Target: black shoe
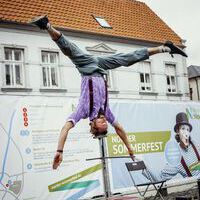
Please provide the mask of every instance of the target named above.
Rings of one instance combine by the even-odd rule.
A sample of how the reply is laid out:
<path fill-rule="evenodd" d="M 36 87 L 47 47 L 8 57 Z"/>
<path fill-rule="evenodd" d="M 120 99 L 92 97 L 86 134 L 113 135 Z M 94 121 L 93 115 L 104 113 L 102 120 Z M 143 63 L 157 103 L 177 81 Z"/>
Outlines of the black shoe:
<path fill-rule="evenodd" d="M 175 45 L 170 41 L 166 41 L 164 44 L 164 46 L 166 46 L 170 48 L 171 50 L 171 52 L 169 52 L 173 58 L 173 54 L 179 54 L 185 57 L 188 57 L 186 53 L 178 47 Z"/>
<path fill-rule="evenodd" d="M 40 29 L 45 30 L 47 29 L 47 25 L 49 21 L 47 15 L 43 16 L 35 17 L 36 18 L 32 19 L 30 23 L 35 25 L 39 27 Z"/>

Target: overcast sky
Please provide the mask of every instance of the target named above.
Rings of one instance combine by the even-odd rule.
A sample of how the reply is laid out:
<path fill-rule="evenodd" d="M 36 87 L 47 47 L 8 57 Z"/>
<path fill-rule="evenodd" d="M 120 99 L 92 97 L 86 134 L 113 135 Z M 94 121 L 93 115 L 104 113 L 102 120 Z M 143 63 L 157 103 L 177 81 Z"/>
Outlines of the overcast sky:
<path fill-rule="evenodd" d="M 187 45 L 186 51 L 188 55 L 187 62 L 188 66 L 192 65 L 196 65 L 200 66 L 200 0 L 138 0 L 144 2 L 164 21 L 169 25 L 181 38 L 186 40 L 186 47 Z"/>

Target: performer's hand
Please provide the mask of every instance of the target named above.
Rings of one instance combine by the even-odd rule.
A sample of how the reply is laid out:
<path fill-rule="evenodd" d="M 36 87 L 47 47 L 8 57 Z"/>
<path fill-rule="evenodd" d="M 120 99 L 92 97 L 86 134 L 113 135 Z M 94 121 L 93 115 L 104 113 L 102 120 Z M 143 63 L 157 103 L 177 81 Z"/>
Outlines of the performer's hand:
<path fill-rule="evenodd" d="M 128 150 L 130 157 L 134 162 L 135 160 L 135 154 L 134 156 L 133 150 Z"/>
<path fill-rule="evenodd" d="M 130 154 L 130 159 L 131 157 L 132 161 L 135 161 L 135 155 L 134 154 Z"/>
<path fill-rule="evenodd" d="M 53 169 L 57 169 L 58 167 L 61 163 L 63 159 L 63 153 L 60 152 L 56 152 L 56 155 L 54 156 L 53 165 Z"/>

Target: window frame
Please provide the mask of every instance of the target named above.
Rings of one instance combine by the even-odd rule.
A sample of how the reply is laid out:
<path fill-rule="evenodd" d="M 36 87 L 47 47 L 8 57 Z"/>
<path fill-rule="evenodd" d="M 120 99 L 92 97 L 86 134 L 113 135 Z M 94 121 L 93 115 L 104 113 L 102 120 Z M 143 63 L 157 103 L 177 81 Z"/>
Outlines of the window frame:
<path fill-rule="evenodd" d="M 60 65 L 59 51 L 55 50 L 44 49 L 40 49 L 40 55 L 41 77 L 41 88 L 44 89 L 59 89 L 61 88 L 60 73 L 59 67 Z M 57 82 L 57 86 L 52 84 L 52 73 L 51 69 L 55 69 L 55 82 Z M 56 56 L 56 63 L 51 63 L 50 60 L 50 54 L 55 54 Z M 48 60 L 47 62 L 43 62 L 42 57 L 42 53 L 45 53 L 43 52 L 47 53 Z M 44 83 L 43 68 L 45 68 L 45 71 L 49 73 L 46 73 L 47 80 L 46 85 L 47 83 L 46 87 Z M 50 81 L 48 85 L 48 80 Z"/>
<path fill-rule="evenodd" d="M 153 92 L 152 74 L 151 71 L 151 61 L 147 60 L 148 61 L 141 61 L 139 65 L 139 76 L 140 82 L 139 86 L 140 88 L 140 92 L 151 93 Z M 144 64 L 148 63 L 149 65 L 149 72 L 146 72 L 144 65 Z M 146 76 L 149 75 L 149 82 L 148 84 L 147 80 Z M 144 82 L 141 81 L 141 75 L 143 75 Z M 150 90 L 147 89 L 149 86 Z M 144 89 L 141 88 L 144 87 Z"/>
<path fill-rule="evenodd" d="M 19 46 L 8 45 L 4 45 L 3 47 L 2 45 L 2 60 L 3 70 L 2 68 L 3 75 L 2 79 L 3 83 L 3 88 L 25 88 L 26 83 L 25 80 L 26 80 L 25 73 L 25 57 L 26 51 L 25 47 Z M 11 77 L 10 79 L 14 81 L 10 81 L 10 84 L 7 84 L 6 71 L 6 65 L 8 65 L 12 72 Z M 21 84 L 17 84 L 16 70 L 16 66 L 20 66 L 19 67 L 20 80 Z M 21 59 L 18 61 L 19 60 L 15 60 L 15 52 L 16 50 L 20 50 Z M 11 59 L 6 59 L 6 49 L 10 49 L 11 51 Z"/>
<path fill-rule="evenodd" d="M 166 82 L 166 93 L 169 94 L 177 94 L 178 89 L 177 80 L 177 74 L 176 70 L 177 66 L 176 63 L 170 63 L 166 62 L 165 64 L 165 68 Z M 172 65 L 174 69 L 174 73 L 172 75 L 171 71 L 170 73 L 168 69 L 169 67 L 167 69 L 167 66 L 171 66 L 172 68 Z M 174 79 L 174 81 L 172 81 L 172 76 Z M 174 83 L 174 84 L 171 83 L 175 82 Z M 169 85 L 168 83 L 169 81 Z"/>
<path fill-rule="evenodd" d="M 107 21 L 104 17 L 100 16 L 98 16 L 92 15 L 92 16 L 96 21 L 102 28 L 111 29 L 112 29 L 112 27 Z"/>

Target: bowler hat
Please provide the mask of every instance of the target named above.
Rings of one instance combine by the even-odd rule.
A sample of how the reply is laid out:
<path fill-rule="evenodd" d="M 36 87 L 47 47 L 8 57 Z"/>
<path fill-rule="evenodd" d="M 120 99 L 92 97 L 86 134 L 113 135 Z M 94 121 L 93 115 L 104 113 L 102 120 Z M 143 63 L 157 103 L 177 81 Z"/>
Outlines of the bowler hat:
<path fill-rule="evenodd" d="M 174 126 L 174 130 L 177 134 L 179 126 L 182 125 L 188 125 L 190 128 L 190 133 L 192 130 L 192 125 L 189 123 L 188 118 L 186 114 L 187 113 L 181 112 L 182 113 L 178 113 L 176 116 L 176 125 Z"/>

